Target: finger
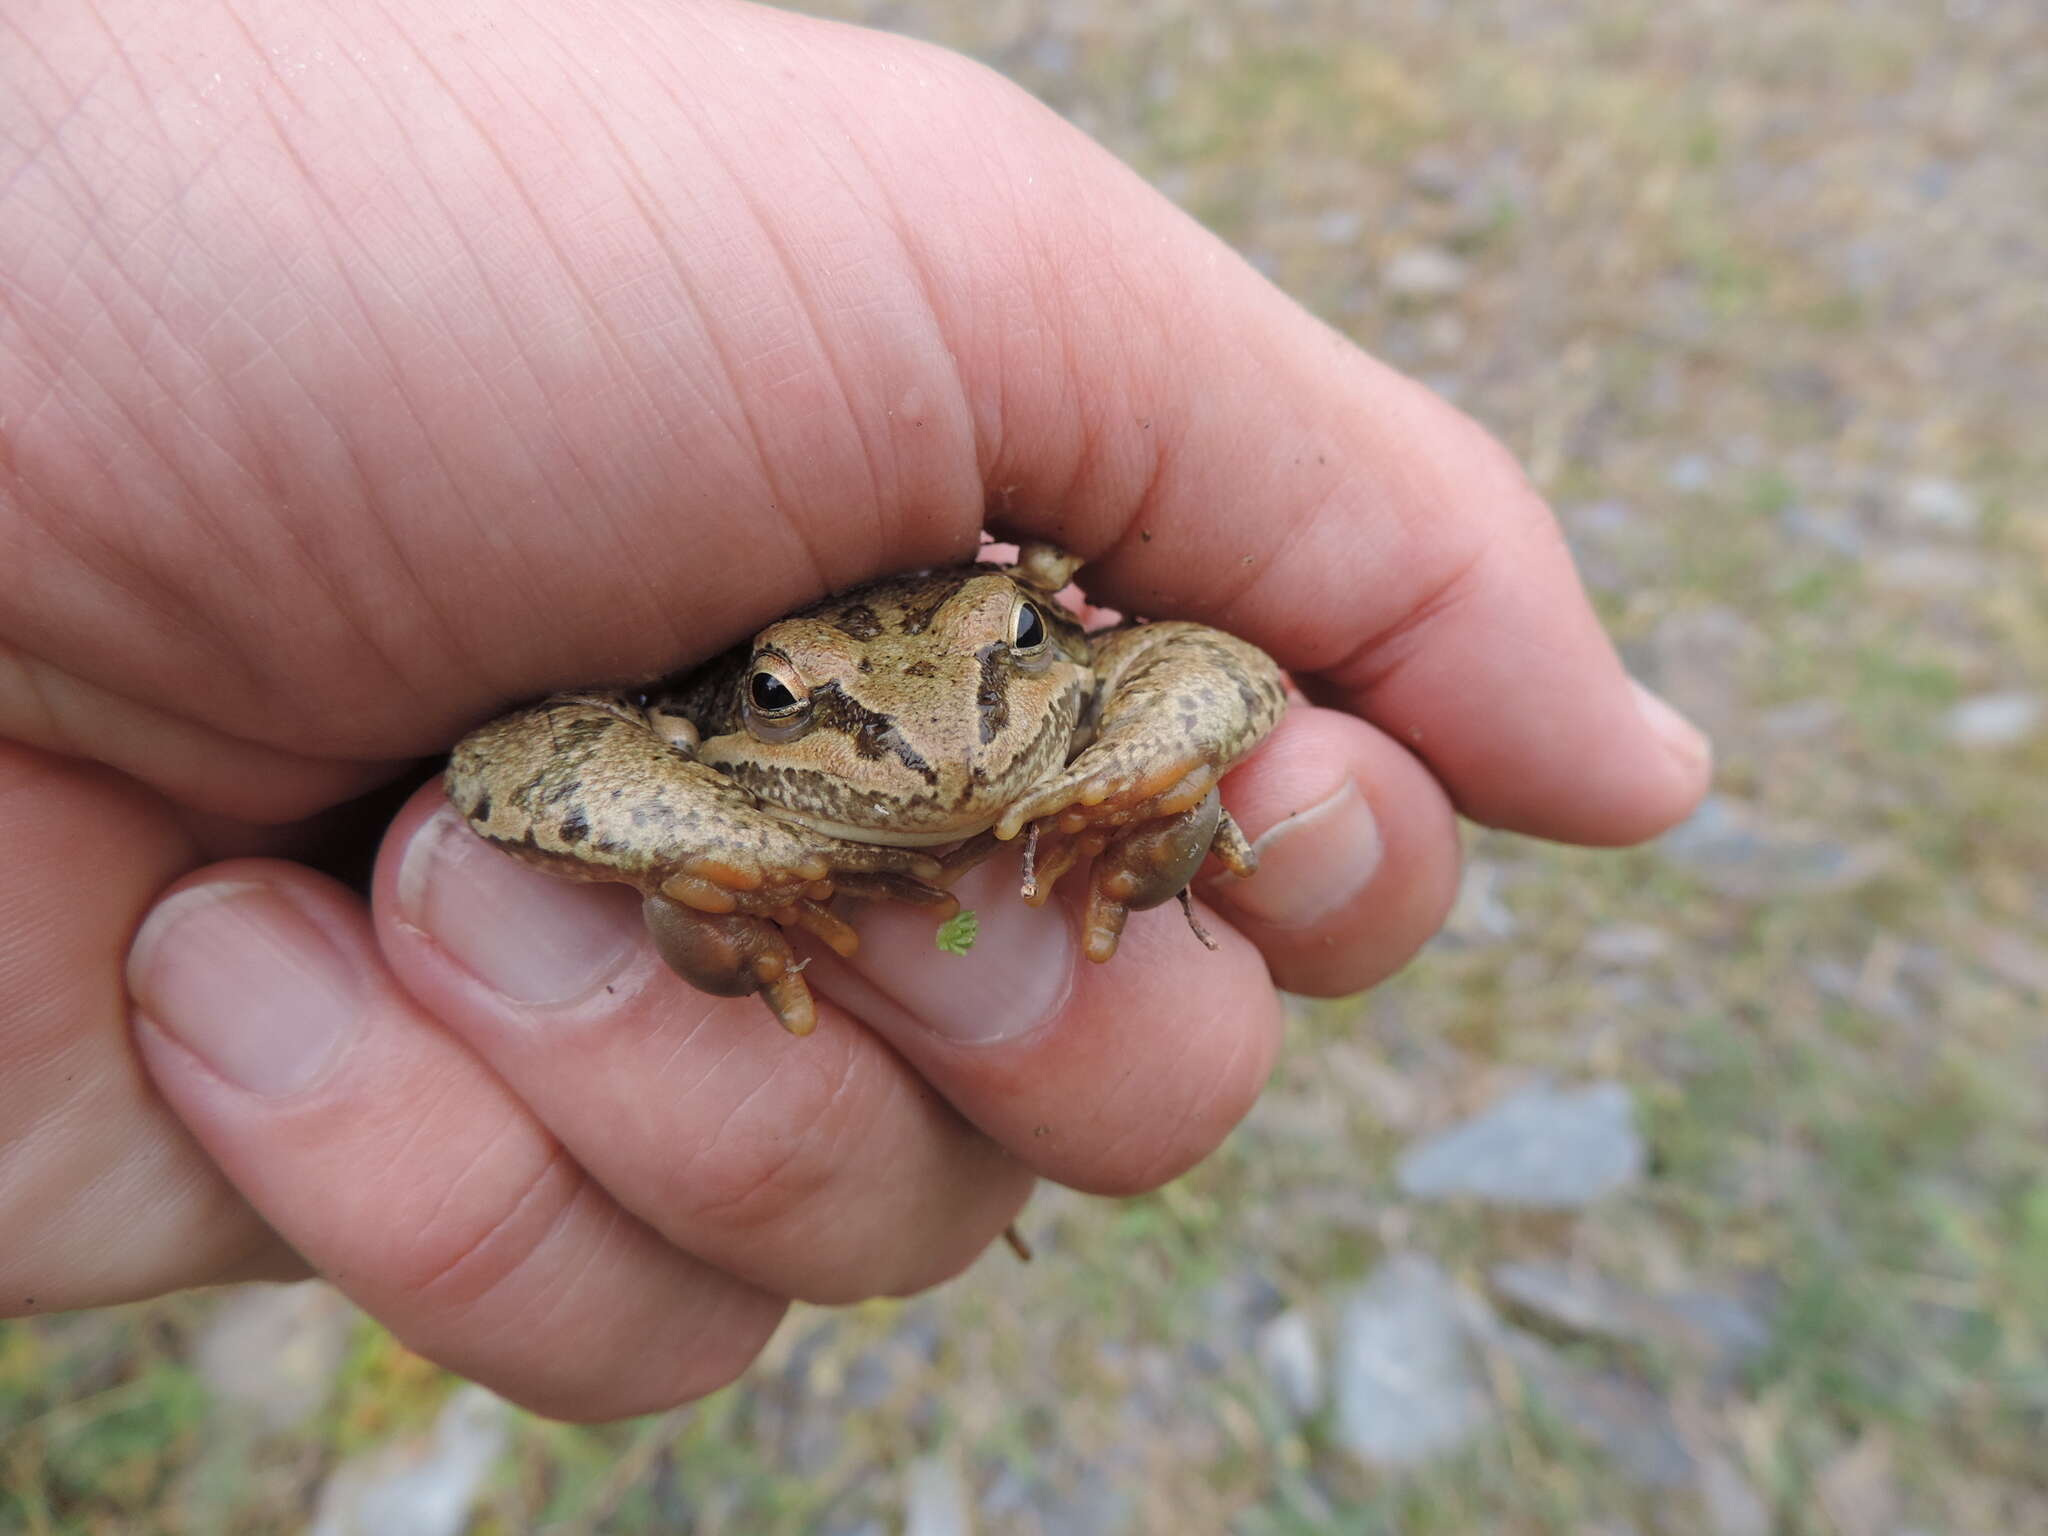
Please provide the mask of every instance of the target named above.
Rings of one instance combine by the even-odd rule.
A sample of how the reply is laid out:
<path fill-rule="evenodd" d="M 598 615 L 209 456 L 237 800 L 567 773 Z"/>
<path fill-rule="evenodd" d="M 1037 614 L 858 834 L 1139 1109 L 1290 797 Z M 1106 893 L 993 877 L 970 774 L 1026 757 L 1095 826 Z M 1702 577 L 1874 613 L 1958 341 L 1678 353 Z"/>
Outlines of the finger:
<path fill-rule="evenodd" d="M 1081 960 L 1078 942 L 1082 883 L 1070 878 L 1043 909 L 1022 904 L 1016 855 L 1006 849 L 961 879 L 954 891 L 978 916 L 978 937 L 964 956 L 938 952 L 930 917 L 876 906 L 860 913 L 861 949 L 848 961 L 820 954 L 809 971 L 817 988 L 875 1028 L 960 1111 L 1037 1173 L 1100 1194 L 1152 1189 L 1207 1156 L 1245 1113 L 1265 1081 L 1280 1039 L 1282 1013 L 1256 948 L 1213 913 L 1201 916 L 1218 948 L 1204 950 L 1176 905 L 1131 914 L 1116 955 L 1105 965 Z"/>
<path fill-rule="evenodd" d="M 303 1262 L 284 1248 L 156 1095 L 131 1048 L 121 968 L 131 934 L 157 892 L 194 861 L 190 843 L 160 800 L 110 772 L 0 741 L 0 1031 L 0 1301 L 0 1315 L 73 1309 L 136 1299 L 191 1285 L 304 1274 Z"/>
<path fill-rule="evenodd" d="M 613 1197 L 679 1246 L 781 1294 L 834 1303 L 919 1289 L 958 1273 L 1003 1229 L 1029 1192 L 1030 1173 L 961 1118 L 886 1044 L 838 1010 L 826 1008 L 815 1033 L 800 1040 L 783 1033 L 760 998 L 718 999 L 694 990 L 657 959 L 629 889 L 575 885 L 524 869 L 468 831 L 434 784 L 421 792 L 392 827 L 376 883 L 380 940 L 397 976 L 418 1001 L 465 1040 Z"/>
<path fill-rule="evenodd" d="M 1072 142 L 1064 154 L 1032 152 L 1054 130 L 1016 121 L 1023 109 L 994 115 L 1009 145 L 1009 237 L 961 249 L 947 220 L 920 223 L 912 235 L 981 418 L 995 423 L 989 484 L 1002 487 L 1006 527 L 1059 538 L 1094 558 L 1082 577 L 1092 594 L 1130 611 L 1207 619 L 1264 645 L 1288 668 L 1329 678 L 1345 701 L 1425 759 L 1468 816 L 1572 841 L 1629 842 L 1680 819 L 1703 793 L 1708 767 L 1704 740 L 1630 681 L 1586 602 L 1555 522 L 1506 452 L 1477 425 L 1425 389 L 1368 358 L 1304 312 L 1121 166 Z M 1022 290 L 1044 297 L 1040 308 L 1007 327 L 990 324 L 990 297 Z M 1018 354 L 1061 358 L 1062 368 L 1019 368 Z M 1205 323 L 1183 323 L 1192 302 Z"/>
<path fill-rule="evenodd" d="M 414 1348 L 536 1410 L 565 1418 L 608 1418 L 675 1404 L 731 1381 L 765 1341 L 783 1310 L 781 1301 L 674 1249 L 618 1208 L 487 1068 L 416 1009 L 385 972 L 360 904 L 333 883 L 292 866 L 253 860 L 216 866 L 171 891 L 141 928 L 129 963 L 139 1046 L 158 1088 L 237 1187 L 296 1250 Z"/>
<path fill-rule="evenodd" d="M 1438 930 L 1456 896 L 1460 856 L 1456 819 L 1440 785 L 1417 759 L 1374 728 L 1340 712 L 1296 704 L 1267 742 L 1222 780 L 1223 799 L 1260 856 L 1258 872 L 1243 881 L 1220 873 L 1200 883 L 1204 898 L 1261 950 L 1276 985 L 1297 993 L 1331 996 L 1362 990 L 1398 970 Z"/>

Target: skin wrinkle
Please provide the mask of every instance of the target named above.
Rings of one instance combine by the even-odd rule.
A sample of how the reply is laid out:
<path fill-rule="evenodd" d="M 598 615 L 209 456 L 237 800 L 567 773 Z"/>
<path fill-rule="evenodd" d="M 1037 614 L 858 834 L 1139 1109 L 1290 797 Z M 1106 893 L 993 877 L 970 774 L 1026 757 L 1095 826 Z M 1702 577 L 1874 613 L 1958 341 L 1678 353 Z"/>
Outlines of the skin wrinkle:
<path fill-rule="evenodd" d="M 517 1196 L 501 1205 L 480 1230 L 450 1245 L 441 1234 L 441 1206 L 450 1202 L 461 1181 L 448 1184 L 434 1210 L 427 1213 L 403 1249 L 423 1265 L 416 1273 L 401 1269 L 400 1288 L 426 1306 L 458 1315 L 474 1315 L 490 1297 L 524 1273 L 549 1238 L 557 1233 L 588 1187 L 587 1179 L 557 1143 Z M 511 1253 L 493 1252 L 502 1236 L 518 1226 L 535 1202 L 545 1198 L 555 1203 L 535 1240 L 513 1244 Z"/>
<path fill-rule="evenodd" d="M 766 510 L 778 516 L 785 531 L 803 552 L 810 571 L 811 591 L 829 591 L 826 564 L 809 534 L 789 512 L 791 497 L 775 476 L 766 434 L 748 404 L 740 363 L 704 297 L 687 256 L 676 247 L 671 229 L 649 204 L 640 200 L 629 184 L 627 190 L 667 260 L 669 269 L 707 347 L 715 357 L 725 385 L 725 394 L 734 404 L 740 421 L 737 427 L 720 411 L 715 417 L 733 447 L 751 454 L 755 473 L 771 498 Z M 669 91 L 670 98 L 696 134 L 698 145 L 710 150 L 703 124 L 690 113 L 685 102 Z M 636 164 L 600 111 L 592 119 L 611 141 L 623 164 Z"/>
<path fill-rule="evenodd" d="M 1470 553 L 1451 566 L 1391 623 L 1362 637 L 1342 657 L 1317 669 L 1317 674 L 1336 686 L 1367 700 L 1404 666 L 1410 653 L 1409 642 L 1418 635 L 1426 635 L 1436 622 L 1471 600 L 1496 551 L 1498 534 L 1478 540 Z"/>
<path fill-rule="evenodd" d="M 753 1230 L 792 1219 L 810 1202 L 830 1190 L 828 1172 L 806 1156 L 817 1121 L 806 1115 L 798 1136 L 779 1139 L 736 1128 L 747 1108 L 777 1085 L 765 1076 L 738 1100 L 720 1105 L 708 1138 L 674 1165 L 667 1181 L 673 1188 L 686 1186 L 691 1175 L 724 1158 L 732 1163 L 723 1178 L 703 1181 L 720 1189 L 713 1199 L 689 1199 L 684 1206 L 700 1218 L 724 1216 L 740 1229 Z M 791 1177 L 791 1170 L 800 1166 L 811 1170 L 801 1179 Z M 734 1149 L 735 1141 L 747 1144 Z"/>
<path fill-rule="evenodd" d="M 385 11 L 385 20 L 476 135 L 476 141 L 487 148 L 553 258 L 554 269 L 579 301 L 580 315 L 602 345 L 614 367 L 628 379 L 633 376 L 625 350 L 605 311 L 515 166 L 512 159 L 425 50 Z M 470 259 L 483 292 L 488 295 L 505 335 L 516 343 L 522 330 L 514 321 L 462 221 L 455 218 L 433 177 L 422 177 L 441 212 Z M 577 451 L 573 437 L 565 433 L 558 440 L 581 484 L 583 499 L 608 518 L 616 538 L 622 531 L 582 454 Z M 546 389 L 530 355 L 521 347 L 518 354 L 526 367 L 528 380 L 544 395 Z M 651 404 L 642 390 L 642 404 Z"/>
<path fill-rule="evenodd" d="M 341 432 L 352 465 L 357 465 L 364 506 L 375 514 L 369 521 L 383 534 L 384 552 L 391 557 L 379 572 L 399 574 L 415 600 L 409 604 L 393 604 L 412 614 L 426 615 L 435 630 L 429 637 L 408 637 L 401 645 L 413 653 L 433 657 L 432 667 L 438 668 L 443 657 L 453 657 L 472 677 L 489 672 L 464 634 L 449 620 L 446 608 L 436 601 L 419 568 L 405 556 L 389 509 L 384 508 L 354 446 Z M 397 355 L 371 318 L 372 311 L 351 276 L 339 250 L 333 250 L 334 270 L 348 290 L 361 320 L 382 345 L 386 375 L 405 404 L 421 443 L 427 445 L 440 478 L 474 534 L 480 534 L 490 525 L 479 507 L 455 490 L 459 483 L 446 459 L 433 446 L 433 435 L 415 397 L 403 382 L 405 376 Z M 426 175 L 422 164 L 420 182 L 427 188 L 446 226 L 460 244 L 475 273 L 480 288 L 489 296 L 508 337 L 520 334 L 504 312 L 495 289 L 461 220 L 454 216 L 433 177 Z M 343 231 L 354 227 L 289 139 L 267 102 L 261 106 L 280 145 L 311 194 Z M 405 681 L 420 712 L 429 713 L 435 690 L 425 682 L 412 678 L 397 656 L 370 637 L 368 615 L 349 621 L 391 675 Z M 294 529 L 287 526 L 309 575 L 336 599 L 341 595 L 329 573 L 347 569 L 314 560 Z M 489 375 L 451 329 L 443 326 L 443 339 L 459 354 L 502 411 L 499 393 L 490 386 Z M 462 111 L 459 98 L 421 50 L 413 49 L 426 72 L 452 104 Z M 571 464 L 589 491 L 591 477 L 570 448 Z M 230 4 L 225 5 L 254 50 L 258 45 Z M 483 143 L 491 142 L 471 113 L 463 115 Z M 507 167 L 508 179 L 532 212 L 531 203 Z M 336 602 L 337 611 L 353 616 L 358 604 Z M 404 123 L 386 107 L 386 115 L 402 133 Z M 401 28 L 388 28 L 401 43 L 409 41 Z M 372 89 L 368 94 L 382 102 L 382 92 Z M 273 64 L 270 73 L 284 85 Z M 373 87 L 378 83 L 365 76 L 365 83 Z"/>
<path fill-rule="evenodd" d="M 116 295 L 87 284 L 97 302 L 96 319 L 108 326 L 124 345 L 127 355 L 166 398 L 176 397 L 148 360 L 145 343 L 158 311 L 128 275 L 125 260 L 129 249 L 116 249 L 107 232 L 115 223 L 104 200 L 94 191 L 90 178 L 80 177 L 68 154 L 61 156 L 83 193 L 85 243 L 104 258 L 108 276 L 122 286 Z M 164 452 L 148 427 L 122 399 L 102 393 L 116 416 L 126 423 L 132 443 L 153 453 L 156 462 L 184 493 L 183 515 L 198 522 L 218 550 L 233 550 L 220 519 L 210 523 L 205 516 L 206 503 L 181 462 Z M 170 140 L 154 98 L 148 92 L 118 33 L 93 6 L 86 11 L 94 19 L 117 64 L 125 71 L 129 83 L 156 125 L 158 143 L 167 153 Z M 145 334 L 138 337 L 124 322 L 126 311 L 119 298 L 130 295 L 143 302 Z M 131 245 L 169 214 L 175 202 L 166 202 L 152 210 L 139 229 L 124 232 Z M 117 556 L 109 539 L 100 550 L 104 561 Z M 83 349 L 84 337 L 75 337 L 71 355 L 74 359 Z M 222 644 L 219 653 L 232 659 L 233 648 Z M 217 642 L 226 639 L 216 631 Z"/>
<path fill-rule="evenodd" d="M 444 488 L 453 495 L 460 481 L 433 445 L 433 436 L 417 403 L 406 383 L 394 352 L 386 340 L 382 359 L 392 391 L 404 404 L 413 421 L 420 442 L 429 450 Z M 489 692 L 502 696 L 509 692 L 523 691 L 524 683 L 509 685 L 497 675 L 501 669 L 485 665 L 443 615 L 439 605 L 426 601 L 423 593 L 420 602 L 412 607 L 435 617 L 446 640 L 446 652 L 466 663 L 471 674 L 491 679 Z M 346 270 L 348 263 L 340 263 L 337 270 L 354 301 L 357 313 L 372 336 L 385 340 L 371 317 L 371 311 Z M 485 518 L 471 497 L 456 497 L 460 511 L 467 514 L 473 536 L 487 538 L 493 523 Z M 350 222 L 313 178 L 309 168 L 300 163 L 301 176 L 313 187 L 340 228 L 350 228 Z M 430 178 L 423 178 L 432 192 L 449 226 L 461 235 L 462 221 L 454 216 Z M 391 547 L 397 549 L 390 515 L 375 519 Z M 400 560 L 398 566 L 416 586 L 421 586 L 417 569 L 409 562 Z M 480 277 L 486 270 L 465 238 L 464 244 Z M 489 373 L 466 356 L 478 378 L 489 385 Z M 441 334 L 445 341 L 460 348 L 455 336 L 444 327 Z M 366 490 L 366 506 L 376 510 L 377 498 Z M 507 332 L 516 335 L 519 330 L 505 317 Z M 588 470 L 579 463 L 577 467 L 588 485 Z M 446 83 L 437 76 L 435 81 L 453 97 Z M 536 577 L 535 591 L 545 585 L 544 577 Z M 602 503 L 603 498 L 589 497 L 586 502 Z M 351 443 L 348 449 L 353 459 L 355 450 Z M 422 650 L 433 655 L 432 645 Z M 381 93 L 371 92 L 382 101 Z"/>
<path fill-rule="evenodd" d="M 619 138 L 601 104 L 583 96 L 592 123 L 604 134 L 614 150 L 616 162 L 628 172 L 622 190 L 663 252 L 670 274 L 688 306 L 697 335 L 718 354 L 729 398 L 738 404 L 745 430 L 736 429 L 720 411 L 716 416 L 732 447 L 752 454 L 756 474 L 773 499 L 770 510 L 779 511 L 789 500 L 775 482 L 766 445 L 744 404 L 733 357 L 714 333 L 715 322 L 690 274 L 689 261 L 674 245 L 666 220 L 660 215 L 661 200 L 635 157 Z M 784 522 L 803 550 L 816 579 L 824 580 L 821 557 L 795 519 L 784 515 Z M 702 633 L 677 621 L 673 623 L 673 650 L 680 655 L 699 651 Z M 669 604 L 657 600 L 653 606 L 665 615 L 673 611 Z M 701 125 L 693 124 L 701 144 L 704 140 Z M 639 382 L 640 372 L 629 368 L 628 372 Z"/>
<path fill-rule="evenodd" d="M 770 451 L 770 439 L 742 387 L 742 376 L 730 345 L 714 337 L 714 342 L 751 440 L 756 465 L 772 498 L 771 507 L 803 550 L 810 569 L 811 589 L 821 593 L 836 589 L 834 562 L 828 560 L 804 520 L 786 510 L 795 500 L 772 467 L 777 456 Z M 741 183 L 741 179 L 692 104 L 661 79 L 657 81 L 681 117 L 690 122 L 699 143 L 725 175 L 728 190 L 745 207 L 756 232 L 775 252 L 786 285 L 791 281 L 789 263 Z M 799 298 L 794 304 L 817 341 L 816 321 Z M 716 320 L 699 299 L 698 308 L 708 332 L 716 331 Z M 851 406 L 845 396 L 843 380 L 833 371 L 834 382 L 840 387 L 842 404 L 851 417 Z M 680 267 L 680 260 L 664 237 L 664 248 Z M 870 463 L 871 496 L 877 492 Z"/>
<path fill-rule="evenodd" d="M 837 148 L 849 150 L 866 176 L 865 186 L 857 187 L 840 159 L 799 114 L 795 122 L 818 160 L 853 203 L 872 216 L 874 224 L 888 233 L 892 243 L 884 261 L 892 257 L 915 284 L 920 303 L 914 317 L 921 335 L 937 342 L 939 352 L 949 361 L 946 382 L 951 390 L 927 412 L 928 417 L 948 402 L 957 407 L 969 427 L 971 444 L 972 412 L 957 357 L 947 345 L 926 275 L 916 261 L 906 234 L 906 218 L 887 192 L 853 126 L 843 126 L 843 141 Z M 921 542 L 909 524 L 909 509 L 889 499 L 877 499 L 883 548 L 913 547 Z M 820 53 L 809 44 L 813 34 L 802 28 L 793 30 L 793 52 L 815 63 Z M 898 483 L 904 479 L 903 454 L 892 433 L 880 439 L 891 448 Z M 862 433 L 871 455 L 876 452 L 872 438 Z M 879 488 L 880 470 L 871 463 L 871 473 Z M 844 110 L 838 120 L 847 125 Z"/>

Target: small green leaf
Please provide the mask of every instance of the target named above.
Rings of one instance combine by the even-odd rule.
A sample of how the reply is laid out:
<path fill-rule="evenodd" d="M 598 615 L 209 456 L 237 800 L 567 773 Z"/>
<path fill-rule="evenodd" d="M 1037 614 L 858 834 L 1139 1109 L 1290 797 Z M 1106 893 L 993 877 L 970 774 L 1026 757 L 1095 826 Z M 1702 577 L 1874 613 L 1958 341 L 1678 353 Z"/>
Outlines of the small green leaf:
<path fill-rule="evenodd" d="M 978 918 L 972 909 L 962 909 L 946 920 L 937 930 L 936 945 L 941 952 L 957 956 L 965 955 L 973 945 L 978 935 Z"/>

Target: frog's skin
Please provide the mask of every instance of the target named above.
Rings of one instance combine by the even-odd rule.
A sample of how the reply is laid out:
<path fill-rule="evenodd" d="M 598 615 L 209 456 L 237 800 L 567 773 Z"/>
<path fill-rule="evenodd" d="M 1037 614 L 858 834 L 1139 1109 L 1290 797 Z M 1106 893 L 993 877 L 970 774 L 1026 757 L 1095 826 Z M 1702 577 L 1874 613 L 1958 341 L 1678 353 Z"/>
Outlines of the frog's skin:
<path fill-rule="evenodd" d="M 848 955 L 857 936 L 825 903 L 840 894 L 905 900 L 948 916 L 958 905 L 945 889 L 960 872 L 1027 830 L 1023 898 L 1037 904 L 1078 860 L 1094 858 L 1083 951 L 1096 962 L 1112 957 L 1127 913 L 1180 896 L 1208 852 L 1239 876 L 1252 872 L 1256 858 L 1215 794 L 1216 780 L 1274 726 L 1285 704 L 1280 670 L 1253 645 L 1193 622 L 1149 622 L 1088 634 L 1053 598 L 1080 562 L 1048 545 L 1025 545 L 1016 565 L 972 564 L 889 578 L 841 594 L 767 627 L 749 643 L 647 690 L 566 692 L 479 728 L 455 747 L 445 781 L 451 800 L 480 835 L 526 863 L 568 879 L 626 882 L 643 892 L 645 918 L 667 963 L 699 989 L 726 996 L 761 992 L 783 1026 L 800 1035 L 813 1028 L 815 1008 L 784 929 L 803 928 Z"/>

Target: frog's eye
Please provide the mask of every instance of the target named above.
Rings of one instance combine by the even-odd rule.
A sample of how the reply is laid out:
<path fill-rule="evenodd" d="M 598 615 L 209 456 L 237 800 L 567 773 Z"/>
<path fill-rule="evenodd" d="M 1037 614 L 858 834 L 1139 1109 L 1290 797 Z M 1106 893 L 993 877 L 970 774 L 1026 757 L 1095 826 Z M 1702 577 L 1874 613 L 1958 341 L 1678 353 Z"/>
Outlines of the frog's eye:
<path fill-rule="evenodd" d="M 1009 641 L 1011 649 L 1021 661 L 1028 661 L 1044 651 L 1048 638 L 1048 628 L 1044 616 L 1035 603 L 1025 600 L 1018 604 L 1012 615 Z"/>
<path fill-rule="evenodd" d="M 746 683 L 746 724 L 757 737 L 770 741 L 789 740 L 808 727 L 811 708 L 809 690 L 793 667 L 780 656 L 766 655 L 757 658 Z"/>

